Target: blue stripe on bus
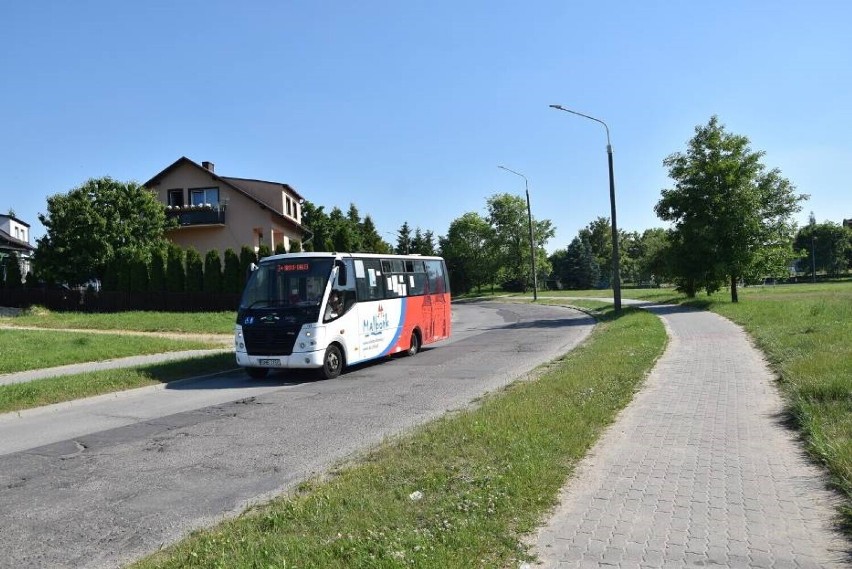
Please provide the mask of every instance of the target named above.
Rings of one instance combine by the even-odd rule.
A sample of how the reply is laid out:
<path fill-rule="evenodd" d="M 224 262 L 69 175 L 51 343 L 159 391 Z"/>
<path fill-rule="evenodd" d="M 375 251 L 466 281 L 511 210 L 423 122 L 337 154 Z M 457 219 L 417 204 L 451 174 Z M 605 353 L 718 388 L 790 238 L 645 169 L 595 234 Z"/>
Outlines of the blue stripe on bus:
<path fill-rule="evenodd" d="M 399 299 L 401 304 L 400 315 L 400 319 L 398 324 L 396 333 L 392 340 L 384 351 L 376 357 L 387 356 L 391 350 L 397 343 L 404 327 L 407 304 L 407 297 Z"/>

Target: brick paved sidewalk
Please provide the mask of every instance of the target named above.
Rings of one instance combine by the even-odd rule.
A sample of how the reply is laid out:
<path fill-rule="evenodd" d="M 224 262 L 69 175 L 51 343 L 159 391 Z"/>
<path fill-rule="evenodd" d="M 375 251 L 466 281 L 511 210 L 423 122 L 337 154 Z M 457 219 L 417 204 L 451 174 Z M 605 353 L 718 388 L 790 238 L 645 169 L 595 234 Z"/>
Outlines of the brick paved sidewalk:
<path fill-rule="evenodd" d="M 562 493 L 561 503 L 550 520 L 532 540 L 543 567 L 693 567 L 697 566 L 834 568 L 852 566 L 848 542 L 834 531 L 836 496 L 826 489 L 826 479 L 821 471 L 809 463 L 791 431 L 784 426 L 781 401 L 771 373 L 740 327 L 717 315 L 674 306 L 646 306 L 662 318 L 669 332 L 670 344 L 641 391 L 581 465 Z"/>

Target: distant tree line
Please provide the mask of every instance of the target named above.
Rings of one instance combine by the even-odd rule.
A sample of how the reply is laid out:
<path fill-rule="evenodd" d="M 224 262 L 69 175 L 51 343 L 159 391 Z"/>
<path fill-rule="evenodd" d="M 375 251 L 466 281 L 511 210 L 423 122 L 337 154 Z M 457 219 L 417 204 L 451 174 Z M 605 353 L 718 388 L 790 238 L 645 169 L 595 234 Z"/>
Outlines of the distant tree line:
<path fill-rule="evenodd" d="M 358 253 L 437 255 L 435 236 L 431 230 L 422 230 L 418 227 L 412 230 L 406 220 L 396 233 L 396 244 L 392 245 L 384 240 L 379 233 L 372 218 L 369 214 L 362 218 L 356 205 L 351 203 L 345 215 L 337 205 L 327 214 L 324 206 L 318 206 L 307 200 L 303 207 L 303 223 L 310 231 L 311 237 L 304 245 L 304 251 L 360 252 Z"/>
<path fill-rule="evenodd" d="M 497 285 L 505 290 L 518 291 L 531 290 L 533 283 L 531 249 L 529 235 L 530 221 L 524 198 L 506 193 L 492 195 L 486 202 L 487 213 L 484 217 L 475 212 L 469 212 L 452 221 L 445 237 L 439 239 L 440 253 L 446 260 L 454 293 L 465 293 L 475 289 Z M 532 218 L 536 275 L 539 282 L 544 282 L 550 274 L 551 266 L 544 247 L 555 233 L 555 228 L 549 219 L 540 220 Z"/>
<path fill-rule="evenodd" d="M 771 277 L 787 277 L 794 271 L 816 278 L 817 273 L 829 277 L 844 275 L 852 264 L 852 229 L 831 222 L 817 223 L 812 214 L 809 225 L 797 229 L 791 218 L 805 199 L 779 171 L 763 165 L 764 152 L 752 150 L 747 137 L 729 133 L 714 115 L 706 124 L 697 126 L 684 151 L 671 154 L 663 161 L 673 185 L 663 190 L 654 212 L 671 226 L 617 234 L 621 280 L 644 287 L 670 283 L 691 297 L 700 291 L 712 292 L 727 285 L 735 302 L 739 285 Z M 192 248 L 184 250 L 165 239 L 165 232 L 170 226 L 162 206 L 153 193 L 133 182 L 120 182 L 107 177 L 89 180 L 72 191 L 47 198 L 47 213 L 38 216 L 48 233 L 38 240 L 33 265 L 35 274 L 21 275 L 17 259 L 8 255 L 0 261 L 0 286 L 8 288 L 34 286 L 35 282 L 79 286 L 100 283 L 104 291 L 240 293 L 251 263 L 269 254 L 287 252 L 280 246 L 273 252 L 266 247 L 200 254 Z M 609 218 L 596 217 L 565 246 L 548 255 L 545 248 L 556 232 L 550 219 L 529 219 L 523 197 L 504 193 L 487 198 L 485 215 L 470 211 L 453 220 L 443 236 L 405 223 L 385 241 L 370 215 L 362 216 L 354 202 L 346 211 L 305 202 L 302 223 L 309 231 L 304 243 L 294 243 L 292 250 L 441 255 L 447 260 L 454 293 L 464 293 L 492 286 L 512 291 L 527 291 L 536 279 L 541 288 L 609 288 L 613 280 L 612 237 Z"/>

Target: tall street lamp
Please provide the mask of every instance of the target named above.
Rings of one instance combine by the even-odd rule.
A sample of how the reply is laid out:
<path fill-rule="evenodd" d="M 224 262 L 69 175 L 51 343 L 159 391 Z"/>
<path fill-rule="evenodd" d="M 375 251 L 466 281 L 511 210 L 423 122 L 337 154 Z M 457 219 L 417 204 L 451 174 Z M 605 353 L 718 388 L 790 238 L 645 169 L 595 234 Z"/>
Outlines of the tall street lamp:
<path fill-rule="evenodd" d="M 812 282 L 816 284 L 815 256 L 815 242 L 816 238 L 812 231 L 811 239 L 812 249 Z"/>
<path fill-rule="evenodd" d="M 611 215 L 613 279 L 614 307 L 616 313 L 621 313 L 621 292 L 619 248 L 616 215 L 615 189 L 614 185 L 613 160 L 612 147 L 610 141 L 610 135 L 608 125 L 603 121 L 585 114 L 574 111 L 557 104 L 551 104 L 549 107 L 583 117 L 602 124 L 606 130 L 609 177 L 609 186 L 611 210 Z"/>
<path fill-rule="evenodd" d="M 528 188 L 528 180 L 524 175 L 499 164 L 498 167 L 523 178 L 525 182 L 525 189 L 528 217 L 531 262 L 531 267 L 533 279 L 533 283 L 534 301 L 537 301 L 537 279 L 535 257 L 535 247 L 534 242 L 532 220 L 531 216 L 530 199 Z"/>

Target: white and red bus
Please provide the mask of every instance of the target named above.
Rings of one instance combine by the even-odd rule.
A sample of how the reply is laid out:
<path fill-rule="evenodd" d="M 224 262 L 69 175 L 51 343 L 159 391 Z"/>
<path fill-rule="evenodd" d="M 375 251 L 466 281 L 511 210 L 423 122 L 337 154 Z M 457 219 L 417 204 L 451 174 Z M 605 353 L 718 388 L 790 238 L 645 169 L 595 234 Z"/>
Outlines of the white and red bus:
<path fill-rule="evenodd" d="M 236 361 L 253 378 L 264 378 L 270 369 L 313 368 L 329 379 L 337 377 L 346 366 L 402 352 L 413 355 L 424 345 L 448 338 L 451 331 L 451 316 L 449 280 L 444 260 L 439 257 L 412 255 L 392 255 L 318 252 L 276 255 L 262 259 L 248 280 L 240 303 L 235 330 Z"/>

